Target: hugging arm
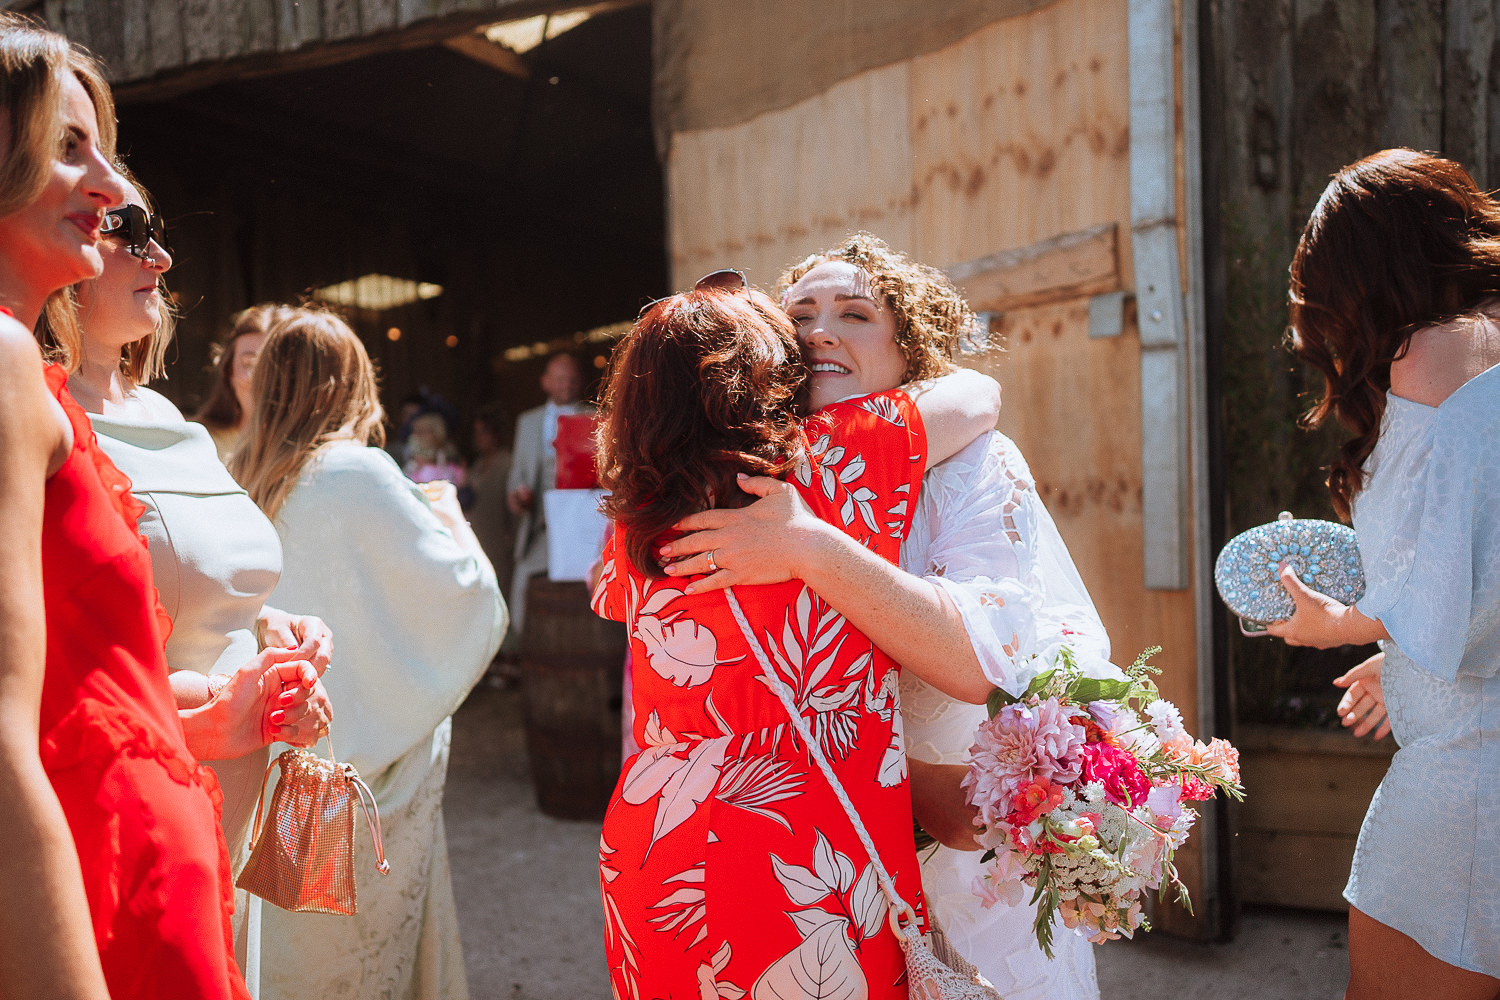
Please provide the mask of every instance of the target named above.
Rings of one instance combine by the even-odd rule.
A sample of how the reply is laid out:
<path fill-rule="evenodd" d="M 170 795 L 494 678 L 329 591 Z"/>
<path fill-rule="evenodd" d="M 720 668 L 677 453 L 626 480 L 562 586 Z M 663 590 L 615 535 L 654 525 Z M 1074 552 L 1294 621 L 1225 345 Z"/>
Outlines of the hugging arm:
<path fill-rule="evenodd" d="M 0 558 L 7 570 L 0 577 L 0 816 L 6 817 L 5 847 L 0 852 L 0 888 L 7 903 L 0 910 L 0 980 L 8 995 L 65 998 L 106 998 L 107 992 L 95 944 L 87 901 L 71 831 L 39 757 L 40 707 L 46 652 L 46 633 L 40 545 L 46 482 L 69 438 L 66 419 L 45 387 L 39 353 L 30 333 L 14 321 L 0 320 Z"/>
<path fill-rule="evenodd" d="M 660 550 L 670 576 L 710 572 L 709 552 L 713 553 L 713 565 L 726 567 L 688 586 L 690 592 L 800 578 L 901 665 L 949 696 L 972 703 L 983 703 L 991 690 L 953 600 L 940 586 L 905 572 L 814 515 L 791 486 L 771 478 L 741 478 L 741 489 L 764 499 L 739 510 L 714 509 L 689 516 L 676 527 L 694 533 L 675 540 Z M 928 467 L 943 461 L 992 428 L 999 410 L 999 388 L 992 378 L 971 371 L 961 370 L 909 388 L 927 429 Z"/>

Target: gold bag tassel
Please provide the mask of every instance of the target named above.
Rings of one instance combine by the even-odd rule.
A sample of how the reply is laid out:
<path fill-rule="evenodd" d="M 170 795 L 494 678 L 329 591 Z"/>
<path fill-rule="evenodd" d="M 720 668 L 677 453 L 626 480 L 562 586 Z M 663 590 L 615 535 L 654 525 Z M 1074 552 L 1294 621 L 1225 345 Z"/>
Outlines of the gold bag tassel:
<path fill-rule="evenodd" d="M 377 855 L 377 869 L 383 876 L 391 870 L 384 856 L 379 816 L 373 795 L 352 765 L 334 760 L 330 737 L 328 760 L 301 749 L 287 749 L 268 765 L 257 807 L 252 834 L 253 850 L 235 885 L 289 911 L 353 915 L 357 909 L 353 843 L 354 803 L 357 798 L 365 812 Z M 266 786 L 272 769 L 279 765 L 281 772 L 262 828 Z"/>

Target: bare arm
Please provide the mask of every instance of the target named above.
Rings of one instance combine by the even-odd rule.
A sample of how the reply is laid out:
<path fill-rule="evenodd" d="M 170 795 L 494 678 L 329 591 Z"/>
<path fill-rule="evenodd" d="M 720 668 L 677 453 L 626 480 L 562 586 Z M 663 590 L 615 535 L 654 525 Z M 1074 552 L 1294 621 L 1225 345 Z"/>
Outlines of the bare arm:
<path fill-rule="evenodd" d="M 28 330 L 11 320 L 0 320 L 0 561 L 7 569 L 0 577 L 0 814 L 6 817 L 5 849 L 0 851 L 0 889 L 8 903 L 0 909 L 0 979 L 9 995 L 66 998 L 108 998 L 96 948 L 81 873 L 71 832 L 39 757 L 40 702 L 45 668 L 46 633 L 41 561 L 41 540 L 45 484 L 71 437 L 66 421 L 42 379 L 40 356 Z"/>
<path fill-rule="evenodd" d="M 929 763 L 908 756 L 914 817 L 923 829 L 941 844 L 954 850 L 977 851 L 982 848 L 975 838 L 977 828 L 974 823 L 979 811 L 968 803 L 961 784 L 968 771 L 967 765 Z"/>
<path fill-rule="evenodd" d="M 688 516 L 676 526 L 691 533 L 662 547 L 662 557 L 677 560 L 666 567 L 668 575 L 679 576 L 709 572 L 709 551 L 723 568 L 688 586 L 689 593 L 800 578 L 896 661 L 947 695 L 965 702 L 983 703 L 993 687 L 984 674 L 957 608 L 938 586 L 902 570 L 811 513 L 794 488 L 774 478 L 740 478 L 742 490 L 766 498 L 739 510 L 715 509 Z"/>
<path fill-rule="evenodd" d="M 959 369 L 948 374 L 902 387 L 915 403 L 926 428 L 928 469 L 951 457 L 982 434 L 994 429 L 1001 406 L 1000 386 L 993 378 L 970 369 Z"/>

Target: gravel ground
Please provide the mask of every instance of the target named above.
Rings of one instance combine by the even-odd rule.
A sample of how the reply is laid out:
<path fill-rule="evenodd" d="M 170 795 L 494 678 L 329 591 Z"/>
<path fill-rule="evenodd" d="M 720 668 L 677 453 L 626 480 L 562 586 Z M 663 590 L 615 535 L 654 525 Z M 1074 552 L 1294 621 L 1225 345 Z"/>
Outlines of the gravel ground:
<path fill-rule="evenodd" d="M 444 811 L 471 994 L 476 1000 L 609 1000 L 597 884 L 598 823 L 553 820 L 537 811 L 527 769 L 518 692 L 479 687 L 457 715 Z M 1231 943 L 1199 944 L 1157 935 L 1109 945 L 1098 950 L 1099 981 L 1103 1000 L 1165 1000 L 1202 997 L 1228 1000 L 1334 1000 L 1342 996 L 1347 977 L 1345 919 L 1338 915 L 1251 908 L 1243 914 L 1240 935 Z"/>

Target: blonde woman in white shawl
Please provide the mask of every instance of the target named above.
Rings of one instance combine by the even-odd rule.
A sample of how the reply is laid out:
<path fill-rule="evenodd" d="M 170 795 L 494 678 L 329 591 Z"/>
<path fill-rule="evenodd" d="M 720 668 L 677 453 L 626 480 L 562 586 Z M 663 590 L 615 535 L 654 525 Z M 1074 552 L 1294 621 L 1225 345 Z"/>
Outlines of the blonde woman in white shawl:
<path fill-rule="evenodd" d="M 479 678 L 498 647 L 508 619 L 492 567 L 462 516 L 452 484 L 431 484 L 431 492 L 410 482 L 379 445 L 382 437 L 374 369 L 356 334 L 333 313 L 299 308 L 271 325 L 254 374 L 252 418 L 232 459 L 232 469 L 281 534 L 285 565 L 273 598 L 316 611 L 340 637 L 341 663 L 324 679 L 340 712 L 330 737 L 336 758 L 354 765 L 374 793 L 381 817 L 389 875 L 376 875 L 371 838 L 358 822 L 354 847 L 359 910 L 352 918 L 263 907 L 260 1000 L 345 996 L 391 1000 L 464 1000 L 468 997 L 442 815 L 452 715 Z"/>
<path fill-rule="evenodd" d="M 1058 925 L 1055 959 L 1046 959 L 1033 933 L 1034 910 L 1026 901 L 984 900 L 975 892 L 981 867 L 970 816 L 958 787 L 975 729 L 988 715 L 982 703 L 995 685 L 1018 694 L 1058 645 L 1065 642 L 1098 671 L 1109 673 L 1109 642 L 1085 587 L 1013 441 L 993 431 L 927 473 L 898 569 L 840 541 L 838 534 L 803 508 L 794 490 L 773 479 L 744 479 L 741 488 L 765 498 L 743 509 L 704 511 L 678 525 L 694 533 L 670 543 L 663 555 L 674 560 L 674 576 L 718 570 L 693 590 L 801 578 L 902 665 L 921 664 L 937 687 L 903 670 L 900 694 L 916 815 L 941 844 L 923 854 L 923 884 L 930 912 L 955 946 L 1010 1000 L 1098 1000 L 1092 945 Z M 913 358 L 924 353 L 950 359 L 973 316 L 949 280 L 864 233 L 825 253 L 812 256 L 783 275 L 784 306 L 795 323 L 812 375 L 809 410 L 839 399 L 896 385 Z"/>

